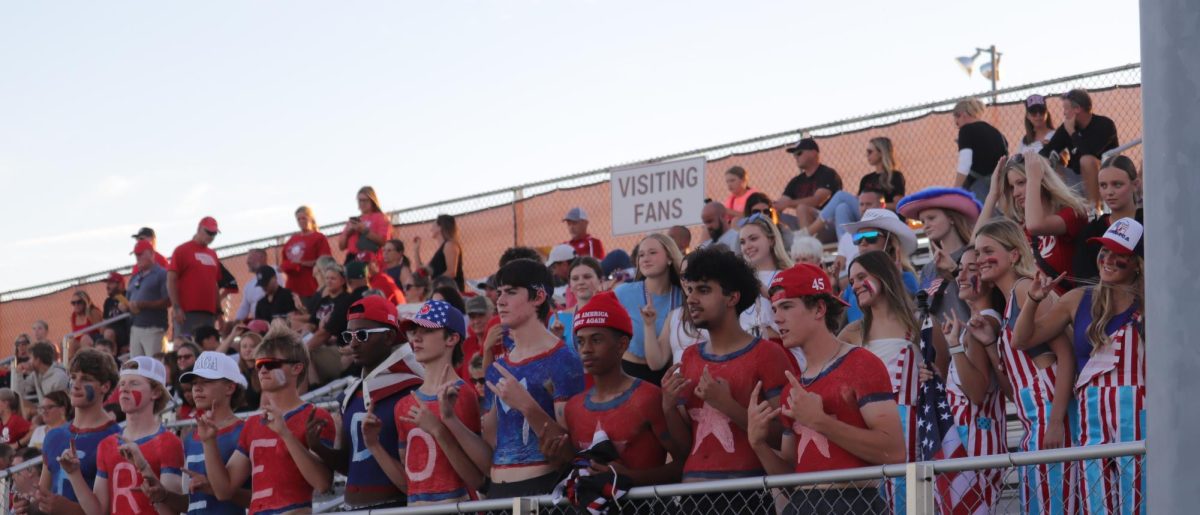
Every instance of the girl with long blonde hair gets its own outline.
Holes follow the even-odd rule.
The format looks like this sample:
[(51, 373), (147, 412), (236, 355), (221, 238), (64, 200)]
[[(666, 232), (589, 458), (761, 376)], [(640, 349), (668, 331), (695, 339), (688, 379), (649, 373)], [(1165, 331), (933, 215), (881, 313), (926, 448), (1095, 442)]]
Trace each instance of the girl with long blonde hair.
[[(656, 340), (663, 330), (668, 315), (673, 309), (682, 305), (683, 294), (680, 280), (682, 261), (682, 254), (672, 239), (664, 234), (654, 233), (646, 236), (637, 244), (635, 257), (636, 273), (634, 281), (617, 286), (613, 291), (632, 319), (634, 332), (623, 358), (623, 368), (631, 375), (658, 385), (666, 368), (654, 369), (649, 366), (645, 350), (648, 343)], [(654, 334), (646, 334), (644, 319), (652, 314)]]
[(742, 328), (752, 335), (769, 339), (779, 339), (778, 328), (775, 324), (770, 301), (766, 293), (766, 288), (780, 271), (790, 268), (794, 263), (787, 251), (780, 233), (770, 218), (757, 213), (739, 222), (739, 244), (742, 256), (754, 269), (759, 280), (761, 293), (752, 306), (738, 316)]
[[(1142, 225), (1133, 218), (1122, 218), (1114, 222), (1102, 237), (1088, 240), (1101, 246), (1097, 256), (1100, 281), (1094, 286), (1076, 288), (1055, 301), (1051, 293), (1064, 276), (1051, 278), (1040, 273), (1027, 294), (1030, 302), (1049, 305), (1049, 309), (1039, 309), (1036, 317), (1029, 309), (1019, 315), (1014, 333), (1015, 340), (1028, 347), (1055, 337), (1068, 329), (1073, 330), (1073, 346), (1079, 374), (1074, 383), (1081, 424), (1078, 445), (1093, 445), (1136, 441), (1144, 438), (1146, 372), (1143, 311), (1145, 303)], [(1085, 462), (1077, 487), (1082, 496), (1084, 513), (1107, 513), (1114, 508), (1119, 513), (1133, 513), (1144, 500), (1141, 482), (1142, 464), (1134, 457)]]
[[(1071, 269), (1078, 238), (1088, 223), (1088, 213), (1084, 200), (1065, 184), (1046, 159), (1031, 149), (1006, 161), (1001, 160), (1003, 173), (993, 174), (993, 185), (983, 213), (992, 213), (988, 205), (997, 207), (1004, 215), (1022, 225), (1033, 249), (1036, 266), (1052, 278)], [(1061, 283), (1060, 294), (1068, 290), (1071, 282)]]
[[(1016, 331), (1017, 320), (1026, 309), (1044, 317), (1051, 303), (1039, 306), (1039, 299), (1030, 298), (1037, 266), (1023, 228), (1011, 220), (1000, 218), (982, 224), (975, 235), (980, 280), (1006, 293), (1008, 302), (1001, 316), (998, 353), (988, 353), (994, 370), (1004, 370), (1016, 412), (1026, 432), (1020, 446), (1023, 452), (1068, 446), (1072, 439), (1067, 414), (1076, 411), (1072, 398), (1076, 364), (1070, 340), (1060, 331), (1037, 344), (1018, 338)], [(1072, 481), (1074, 464), (1060, 464), (1020, 467), (1022, 513), (1073, 513), (1075, 496)], [(981, 343), (990, 346), (995, 340), (984, 338)]]

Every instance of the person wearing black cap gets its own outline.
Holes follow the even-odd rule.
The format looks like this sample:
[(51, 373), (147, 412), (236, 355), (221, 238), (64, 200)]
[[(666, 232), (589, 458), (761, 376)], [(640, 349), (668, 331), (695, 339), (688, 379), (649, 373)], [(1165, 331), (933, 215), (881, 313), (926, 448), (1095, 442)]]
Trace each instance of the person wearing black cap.
[(1048, 110), (1045, 97), (1041, 95), (1036, 94), (1026, 97), (1024, 123), (1025, 133), (1018, 143), (1017, 154), (1021, 154), (1027, 149), (1031, 149), (1036, 152), (1040, 152), (1043, 147), (1051, 140), (1056, 132), (1052, 120), (1052, 116)]
[(1084, 185), (1089, 209), (1102, 209), (1097, 179), (1100, 168), (1100, 160), (1104, 152), (1116, 148), (1119, 144), (1117, 129), (1112, 119), (1092, 113), (1092, 101), (1089, 94), (1083, 89), (1073, 89), (1062, 95), (1063, 111), (1063, 123), (1040, 152), (1046, 158), (1053, 152), (1069, 151), (1070, 157), (1067, 167), (1079, 174)]
[(293, 293), (289, 290), (279, 285), (278, 275), (271, 265), (263, 265), (258, 268), (256, 276), (258, 285), (264, 290), (264, 297), (257, 302), (255, 309), (255, 319), (269, 321), (278, 318), (285, 318), (296, 309)]
[(795, 209), (800, 225), (804, 228), (814, 221), (818, 212), (836, 192), (842, 190), (842, 180), (836, 170), (820, 163), (820, 151), (817, 142), (811, 138), (804, 138), (786, 151), (794, 155), (799, 171), (798, 175), (790, 180), (786, 186), (781, 197), (774, 203), (777, 210)]
[[(151, 247), (156, 249), (156, 234), (154, 230), (148, 227), (142, 227), (139, 231), (131, 236), (134, 239), (138, 241), (148, 241)], [(168, 265), (168, 260), (155, 250), (154, 253), (154, 262), (164, 269), (166, 269)], [(139, 268), (135, 265), (131, 273), (132, 274), (136, 274)]]

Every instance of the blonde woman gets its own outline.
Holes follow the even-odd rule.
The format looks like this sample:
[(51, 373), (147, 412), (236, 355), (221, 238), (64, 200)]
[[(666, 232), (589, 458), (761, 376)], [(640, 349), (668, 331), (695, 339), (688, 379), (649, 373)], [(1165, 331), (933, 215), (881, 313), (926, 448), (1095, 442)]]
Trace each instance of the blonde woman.
[(790, 268), (795, 263), (785, 249), (783, 238), (770, 219), (761, 214), (755, 214), (740, 221), (739, 242), (742, 256), (754, 269), (759, 280), (761, 293), (753, 305), (738, 316), (743, 329), (754, 336), (769, 339), (779, 339), (778, 327), (775, 323), (770, 301), (766, 293), (766, 288), (780, 271)]
[(898, 165), (891, 139), (886, 137), (876, 137), (869, 140), (866, 152), (866, 158), (873, 171), (863, 176), (859, 184), (858, 197), (843, 190), (836, 193), (821, 211), (821, 215), (808, 228), (809, 234), (816, 234), (829, 223), (835, 223), (839, 239), (844, 232), (841, 225), (856, 222), (861, 218), (862, 211), (860, 202), (864, 193), (875, 193), (883, 200), (883, 206), (873, 205), (894, 210), (897, 201), (905, 195), (906, 189), (904, 174), (897, 169)]
[[(1036, 311), (1039, 318), (1046, 316), (1053, 304), (1048, 302), (1041, 306), (1040, 291), (1035, 291), (1033, 278), (1037, 271), (1032, 252), (1022, 228), (1011, 220), (1000, 218), (985, 223), (974, 233), (980, 281), (992, 285), (1007, 296), (1006, 306), (1002, 313), (996, 354), (989, 353), (993, 369), (1008, 381), (1007, 388), (1025, 432), (1019, 448), (1024, 452), (1068, 446), (1072, 439), (1068, 423), (1069, 413), (1076, 410), (1072, 398), (1076, 364), (1071, 342), (1061, 331), (1043, 343), (1031, 346), (1026, 340), (1017, 339), (1016, 325), (1025, 310)], [(1074, 513), (1073, 463), (1019, 467), (1022, 513)], [(993, 334), (986, 337), (975, 336), (985, 347), (998, 340)]]
[[(683, 295), (680, 279), (682, 255), (673, 240), (664, 234), (655, 233), (646, 236), (638, 243), (635, 258), (636, 272), (635, 281), (618, 285), (613, 291), (632, 319), (634, 334), (623, 357), (623, 368), (631, 375), (658, 385), (666, 368), (653, 369), (647, 361), (646, 348), (649, 342), (656, 341), (663, 330), (668, 315), (675, 308), (683, 305)], [(648, 324), (644, 323), (646, 318), (651, 318), (652, 313), (654, 334), (647, 334)]]
[[(1083, 287), (1072, 290), (1056, 301), (1051, 294), (1063, 276), (1052, 279), (1041, 273), (1029, 289), (1026, 303), (1049, 307), (1023, 310), (1017, 319), (1013, 338), (1019, 348), (1030, 348), (1049, 341), (1071, 328), (1076, 362), (1079, 373), (1074, 385), (1081, 426), (1078, 443), (1083, 446), (1136, 441), (1144, 438), (1146, 370), (1143, 312), (1144, 298), (1143, 226), (1133, 218), (1121, 218), (1113, 223), (1102, 237), (1089, 239), (1088, 244), (1100, 244), (1096, 260), (1101, 280), (1093, 287)], [(1144, 499), (1142, 462), (1132, 457), (1084, 462), (1077, 485), (1086, 513), (1135, 513)]]
[[(1052, 169), (1049, 161), (1030, 149), (1003, 164), (1003, 174), (994, 174), (990, 196), (984, 206), (984, 213), (990, 213), (996, 208), (1007, 217), (1022, 225), (1033, 251), (1037, 268), (1053, 278), (1071, 269), (1078, 238), (1088, 223), (1087, 211), (1083, 200), (1070, 189)], [(1058, 294), (1064, 293), (1072, 287), (1072, 281), (1064, 280), (1059, 286)]]
[[(70, 302), (72, 309), (70, 317), (71, 332), (74, 333), (103, 320), (103, 314), (100, 308), (96, 306), (85, 290), (76, 290), (73, 294)], [(90, 346), (91, 342), (100, 337), (99, 331), (91, 331), (86, 333), (76, 334), (71, 341), (72, 347), (71, 351), (72, 355), (77, 351), (81, 343), (85, 346)]]
[(319, 291), (317, 281), (314, 277), (314, 267), (320, 257), (332, 254), (327, 238), (320, 232), (312, 210), (309, 206), (300, 206), (295, 212), (295, 218), (300, 231), (290, 237), (280, 250), (279, 269), (287, 275), (286, 287), (302, 298), (307, 298)]
[(355, 260), (366, 261), (374, 255), (378, 258), (378, 253), (384, 242), (391, 238), (392, 228), (391, 221), (383, 211), (375, 191), (372, 186), (363, 186), (357, 193), (356, 198), (360, 215), (352, 217), (348, 220), (339, 239), (339, 248), (346, 251), (346, 262)]

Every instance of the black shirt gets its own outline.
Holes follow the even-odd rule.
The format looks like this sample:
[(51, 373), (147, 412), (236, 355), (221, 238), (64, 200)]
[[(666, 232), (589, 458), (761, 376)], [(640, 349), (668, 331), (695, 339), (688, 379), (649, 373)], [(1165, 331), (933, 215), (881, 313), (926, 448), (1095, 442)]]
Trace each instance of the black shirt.
[(292, 292), (284, 287), (278, 287), (276, 291), (273, 295), (268, 293), (256, 303), (255, 310), (255, 319), (264, 320), (269, 322), (275, 318), (285, 317), (296, 310)]
[[(430, 271), (431, 278), (436, 278), (444, 275), (447, 271), (447, 265), (444, 248), (447, 242), (443, 242), (436, 253), (430, 260), (428, 264)], [(463, 256), (462, 247), (460, 243), (459, 248), (459, 254), (456, 269), (455, 283), (460, 291), (465, 291), (465, 282), (463, 272)]]
[(1039, 153), (1045, 157), (1056, 151), (1060, 152), (1065, 149), (1070, 150), (1070, 160), (1067, 167), (1080, 173), (1080, 159), (1087, 154), (1100, 160), (1103, 153), (1119, 146), (1118, 134), (1115, 124), (1110, 118), (1100, 115), (1093, 115), (1086, 128), (1077, 127), (1075, 132), (1069, 134), (1064, 124), (1057, 129), (1051, 139)]
[[(1076, 278), (1075, 283), (1089, 283), (1094, 282), (1100, 277), (1096, 261), (1099, 251), (1099, 244), (1089, 244), (1087, 240), (1094, 237), (1102, 237), (1112, 222), (1110, 214), (1104, 214), (1086, 225), (1078, 237), (1077, 247), (1073, 256), (1072, 269), (1072, 275)], [(1140, 207), (1136, 212), (1134, 217), (1139, 223), (1143, 221), (1143, 211)]]
[[(132, 316), (123, 320), (112, 323), (109, 327), (113, 328), (116, 334), (116, 340), (115, 344), (118, 349), (129, 345), (129, 339)], [(105, 299), (103, 306), (103, 315), (104, 319), (110, 319), (123, 313), (119, 308), (119, 302), (117, 298), (113, 297), (109, 297)]]
[(357, 298), (349, 292), (341, 292), (336, 297), (321, 296), (310, 311), (312, 324), (319, 326), (324, 320), (324, 328), (327, 333), (339, 338), (341, 333), (347, 328), (347, 311), (354, 301), (361, 299), (361, 295), (366, 289), (355, 290), (358, 294)]
[[(998, 161), (1007, 154), (1007, 143), (1003, 135), (991, 125), (981, 120), (964, 125), (959, 129), (958, 138), (958, 150), (972, 149), (972, 161), (970, 169), (973, 175), (988, 177), (992, 174)], [(977, 179), (970, 175), (965, 184), (967, 188)]]
[[(843, 183), (838, 173), (833, 169), (822, 164), (810, 175), (801, 173), (791, 179), (787, 184), (782, 194), (794, 200), (800, 200), (813, 196), (818, 189), (828, 189), (832, 195), (843, 188)], [(823, 208), (824, 204), (816, 208)]]
[(882, 188), (881, 183), (882, 174), (878, 172), (873, 172), (862, 177), (859, 186), (859, 194), (866, 192), (876, 192), (880, 194), (884, 197), (886, 203), (892, 203), (905, 196), (905, 179), (903, 175), (900, 171), (892, 171), (891, 176), (891, 191), (886, 191)]

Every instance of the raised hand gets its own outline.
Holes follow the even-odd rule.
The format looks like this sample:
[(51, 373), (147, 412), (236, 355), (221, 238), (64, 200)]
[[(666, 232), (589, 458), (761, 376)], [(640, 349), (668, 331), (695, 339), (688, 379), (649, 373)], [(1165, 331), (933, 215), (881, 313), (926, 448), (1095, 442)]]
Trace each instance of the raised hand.
[[(266, 423), (268, 428), (281, 437), (288, 431), (285, 422), (282, 410), (270, 403), (265, 402), (261, 407), (264, 412), (263, 419)], [(309, 413), (311, 419), (315, 410)]]
[(564, 336), (565, 331), (565, 327), (560, 317), (556, 315), (553, 316), (553, 321), (549, 329), (557, 338), (562, 339)]
[(321, 434), (328, 423), (323, 419), (316, 418), (316, 409), (312, 409), (306, 419), (305, 430), (305, 441), (307, 446), (311, 449), (321, 445)]
[(708, 367), (706, 365), (694, 391), (696, 395), (711, 405), (715, 405), (723, 400), (732, 399), (730, 388), (727, 381), (722, 378), (714, 378), (710, 375)]
[(183, 469), (189, 479), (189, 484), (188, 493), (194, 493), (198, 492), (210, 495), (215, 495), (212, 489), (211, 483), (208, 480), (206, 475), (187, 469)]
[(195, 439), (201, 442), (206, 442), (214, 440), (219, 431), (213, 418), (212, 412), (210, 411), (196, 418), (196, 426), (193, 435)]
[(674, 410), (683, 396), (690, 382), (679, 372), (681, 365), (677, 363), (667, 369), (663, 377), (661, 386), (664, 410)]
[(997, 198), (1001, 193), (1006, 174), (1004, 172), (1008, 162), (1008, 156), (1006, 155), (999, 159), (991, 177), (991, 187), (988, 193), (989, 197)]
[(950, 314), (952, 316), (944, 318), (941, 324), (941, 329), (948, 346), (952, 347), (958, 345), (964, 328), (964, 325), (958, 317), (956, 312), (951, 309)]
[(122, 457), (131, 464), (145, 477), (154, 476), (154, 472), (145, 458), (139, 447), (136, 443), (127, 441), (119, 446), (119, 452)]
[(499, 365), (493, 364), (493, 368), (502, 376), (495, 384), (491, 383), (486, 383), (487, 387), (506, 405), (523, 413), (527, 410), (537, 405), (535, 401), (524, 386), (505, 368)]
[(823, 408), (823, 401), (820, 396), (805, 390), (797, 378), (789, 371), (784, 372), (792, 388), (789, 393), (788, 406), (782, 411), (795, 421), (811, 429), (827, 416)]
[(952, 275), (957, 266), (955, 262), (948, 253), (945, 252), (941, 246), (931, 239), (929, 242), (930, 250), (931, 248), (933, 262), (939, 275), (948, 280), (953, 278)]
[(415, 391), (411, 394), (415, 401), (415, 405), (410, 408), (407, 414), (401, 417), (401, 420), (414, 425), (420, 428), (430, 435), (435, 435), (443, 426), (441, 420), (422, 402), (417, 398)]
[(1064, 280), (1066, 276), (1066, 272), (1060, 273), (1057, 277), (1052, 280), (1047, 277), (1042, 271), (1038, 270), (1035, 280), (1032, 283), (1028, 292), (1028, 297), (1036, 302), (1042, 302), (1047, 296), (1054, 291), (1058, 284)]
[(657, 312), (652, 303), (648, 303), (640, 309), (640, 311), (644, 324), (651, 327), (655, 322), (657, 318)]
[(771, 422), (780, 412), (780, 408), (772, 408), (770, 404), (764, 400), (760, 402), (760, 395), (762, 384), (760, 380), (756, 385), (751, 394), (747, 415), (747, 433), (749, 441), (752, 445), (764, 443), (767, 439)]
[(362, 434), (365, 446), (372, 447), (379, 443), (379, 437), (382, 427), (382, 422), (377, 416), (372, 413), (367, 413), (364, 418), (361, 427)]
[(996, 341), (999, 336), (998, 332), (991, 324), (986, 316), (976, 314), (969, 319), (966, 325), (968, 333), (973, 340), (984, 346), (990, 345)]
[(455, 383), (450, 383), (443, 386), (438, 393), (439, 407), (440, 414), (443, 421), (452, 420), (457, 416), (454, 409), (457, 404), (459, 392), (459, 388)]
[(80, 471), (80, 460), (77, 453), (74, 439), (71, 439), (69, 448), (64, 450), (60, 456), (57, 459), (63, 472), (69, 475), (74, 475)]

